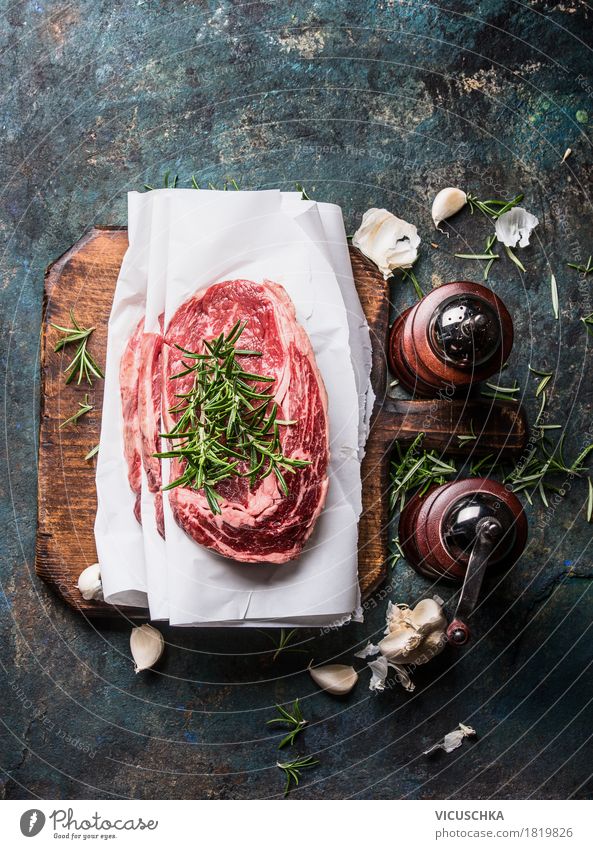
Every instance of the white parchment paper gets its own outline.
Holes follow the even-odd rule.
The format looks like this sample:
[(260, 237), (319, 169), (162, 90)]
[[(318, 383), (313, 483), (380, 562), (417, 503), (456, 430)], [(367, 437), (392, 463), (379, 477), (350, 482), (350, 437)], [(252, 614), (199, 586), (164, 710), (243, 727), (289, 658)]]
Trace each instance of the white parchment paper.
[(165, 510), (170, 623), (179, 625), (264, 624), (326, 624), (351, 613), (358, 605), (357, 556), (357, 522), (360, 511), (359, 424), (359, 399), (350, 357), (348, 316), (335, 272), (324, 253), (283, 208), (280, 192), (197, 192), (193, 190), (171, 191), (165, 326), (178, 307), (199, 289), (227, 279), (273, 280), (284, 286), (295, 304), (298, 318), (307, 330), (328, 392), (331, 448), (329, 497), (307, 548), (295, 562), (278, 566), (241, 564), (224, 558), (194, 543), (173, 521), (169, 509)]
[(120, 361), (127, 342), (145, 311), (153, 200), (151, 193), (143, 194), (132, 193), (128, 197), (128, 230), (129, 246), (124, 258), (118, 279), (108, 326), (108, 339), (100, 439), (96, 473), (96, 482), (98, 505), (95, 523), (95, 538), (105, 600), (113, 604), (145, 607), (147, 602), (143, 536), (142, 530), (133, 513), (135, 497), (130, 488), (127, 477), (127, 466), (123, 452), (123, 422), (119, 384)]

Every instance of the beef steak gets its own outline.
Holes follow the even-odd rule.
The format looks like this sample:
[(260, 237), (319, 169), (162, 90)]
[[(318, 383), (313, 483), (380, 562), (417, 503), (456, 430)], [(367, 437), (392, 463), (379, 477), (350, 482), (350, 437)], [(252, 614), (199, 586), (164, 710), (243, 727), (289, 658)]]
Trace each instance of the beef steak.
[[(325, 501), (328, 484), (329, 441), (326, 391), (317, 367), (309, 338), (297, 321), (293, 304), (283, 287), (270, 281), (259, 284), (246, 280), (232, 280), (216, 284), (198, 293), (179, 307), (166, 328), (163, 350), (164, 389), (163, 407), (167, 432), (175, 426), (175, 415), (168, 412), (180, 402), (177, 395), (190, 390), (193, 384), (192, 376), (169, 378), (183, 370), (183, 354), (176, 346), (198, 353), (205, 351), (202, 343), (230, 330), (237, 321), (247, 322), (238, 347), (263, 352), (257, 363), (257, 372), (274, 378), (273, 389), (279, 420), (296, 420), (295, 424), (280, 428), (282, 451), (285, 456), (310, 461), (307, 465), (285, 475), (289, 494), (282, 493), (275, 475), (259, 479), (251, 488), (248, 477), (230, 477), (217, 485), (221, 514), (213, 515), (202, 490), (179, 486), (168, 491), (173, 516), (180, 527), (197, 542), (227, 557), (244, 562), (284, 563), (297, 557), (311, 533)], [(184, 471), (185, 461), (177, 458), (171, 462), (170, 481), (177, 480)], [(253, 370), (253, 359), (238, 357), (247, 371)]]

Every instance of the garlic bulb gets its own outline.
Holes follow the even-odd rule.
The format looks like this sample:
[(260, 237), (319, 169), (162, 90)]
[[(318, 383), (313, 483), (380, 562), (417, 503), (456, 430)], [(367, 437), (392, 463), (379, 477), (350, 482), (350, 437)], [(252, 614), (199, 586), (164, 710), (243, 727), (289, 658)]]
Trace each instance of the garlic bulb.
[(422, 599), (413, 609), (404, 604), (389, 604), (387, 609), (385, 636), (378, 645), (380, 656), (374, 661), (367, 663), (372, 673), (370, 690), (382, 691), (385, 687), (385, 682), (390, 667), (395, 670), (397, 680), (408, 691), (413, 691), (414, 687), (407, 667), (425, 664), (441, 652), (447, 643), (446, 631), (447, 621), (442, 609), (443, 605), (442, 599), (435, 597), (431, 599)]
[(152, 668), (160, 658), (164, 649), (164, 639), (162, 634), (156, 629), (147, 623), (141, 626), (133, 628), (130, 638), (130, 646), (135, 666), (136, 673)]
[(467, 202), (467, 196), (465, 192), (457, 188), (451, 187), (447, 187), (438, 192), (433, 201), (431, 213), (435, 227), (440, 230), (439, 224), (461, 210)]
[(100, 572), (100, 564), (96, 563), (85, 568), (79, 577), (77, 587), (85, 600), (103, 600), (102, 582)]
[(418, 256), (418, 247), (421, 241), (415, 226), (397, 217), (385, 209), (379, 209), (371, 208), (364, 213), (361, 225), (354, 235), (352, 241), (353, 246), (357, 248), (377, 265), (386, 280), (390, 277), (395, 269), (402, 268), (411, 268)]
[(353, 667), (341, 664), (331, 664), (326, 666), (316, 667), (310, 667), (309, 671), (312, 678), (319, 687), (328, 692), (335, 695), (343, 695), (351, 691), (357, 682), (358, 678), (358, 674)]

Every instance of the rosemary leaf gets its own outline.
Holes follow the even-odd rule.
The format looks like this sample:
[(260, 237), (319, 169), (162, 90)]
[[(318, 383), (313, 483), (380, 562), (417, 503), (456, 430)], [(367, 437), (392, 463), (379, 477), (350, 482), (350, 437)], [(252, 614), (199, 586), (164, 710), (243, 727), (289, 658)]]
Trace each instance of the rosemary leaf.
[(526, 272), (526, 269), (519, 259), (509, 246), (505, 246), (505, 250), (508, 256), (511, 260), (522, 272)]
[(280, 716), (267, 721), (267, 725), (273, 725), (280, 724), (285, 726), (290, 729), (288, 734), (284, 737), (279, 744), (278, 748), (282, 748), (287, 745), (294, 746), (295, 739), (304, 729), (307, 723), (302, 714), (300, 707), (298, 697), (294, 702), (291, 709), (293, 713), (279, 705), (275, 705)]
[(559, 316), (559, 301), (557, 284), (556, 279), (554, 274), (552, 272), (550, 282), (551, 290), (552, 306), (555, 320), (558, 320)]
[(71, 423), (76, 425), (81, 417), (85, 415), (94, 409), (94, 407), (88, 403), (88, 394), (85, 394), (84, 401), (79, 403), (79, 409), (71, 416), (62, 422), (59, 427), (60, 429)]
[(98, 453), (99, 449), (99, 444), (97, 444), (91, 449), (85, 457), (84, 459), (86, 460), (90, 460), (92, 458)]
[(587, 505), (586, 516), (587, 522), (591, 522), (593, 518), (593, 482), (591, 478), (592, 477), (588, 477), (588, 490)]

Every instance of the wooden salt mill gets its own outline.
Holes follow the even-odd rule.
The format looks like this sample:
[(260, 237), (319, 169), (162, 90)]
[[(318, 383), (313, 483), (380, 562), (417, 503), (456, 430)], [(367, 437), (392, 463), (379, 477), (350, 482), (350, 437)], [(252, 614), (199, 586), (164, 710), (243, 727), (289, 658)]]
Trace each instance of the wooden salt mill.
[(490, 377), (504, 365), (510, 353), (513, 342), (513, 324), (506, 306), (492, 291), (479, 284), (467, 281), (457, 281), (440, 286), (398, 317), (391, 328), (388, 350), (390, 368), (405, 388), (417, 395), (430, 397), (446, 390), (452, 394)]
[(497, 566), (510, 565), (518, 559), (525, 547), (527, 536), (527, 520), (519, 500), (499, 482), (486, 478), (473, 478), (451, 482), (431, 489), (422, 498), (417, 494), (411, 498), (402, 511), (399, 524), (399, 540), (408, 561), (421, 574), (433, 580), (442, 579), (463, 583), (455, 615), (447, 631), (448, 641), (456, 646), (463, 646), (471, 638), (467, 621), (476, 605), (486, 571)]

